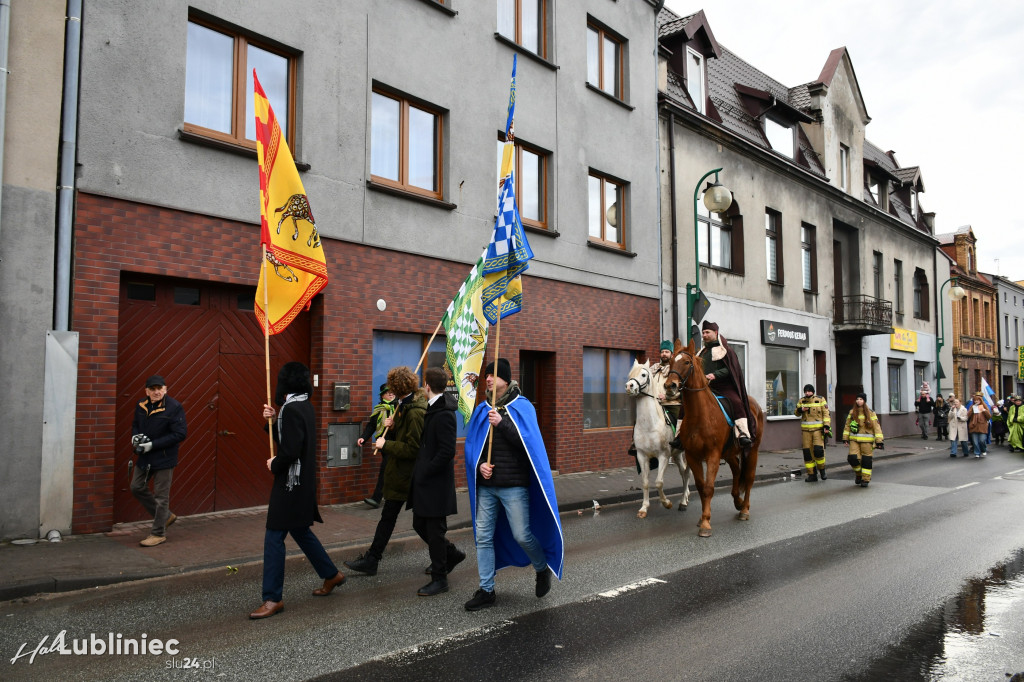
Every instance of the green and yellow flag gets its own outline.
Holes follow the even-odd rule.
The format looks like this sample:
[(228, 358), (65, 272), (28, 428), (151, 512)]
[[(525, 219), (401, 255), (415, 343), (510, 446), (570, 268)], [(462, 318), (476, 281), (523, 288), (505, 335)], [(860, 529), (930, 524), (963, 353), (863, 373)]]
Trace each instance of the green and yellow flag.
[[(262, 327), (271, 334), (280, 333), (304, 309), (308, 309), (313, 297), (327, 285), (328, 279), (325, 256), (309, 203), (291, 153), (272, 108), (253, 69), (257, 151), (259, 164), (261, 219), (261, 243), (266, 246), (266, 256), (262, 263), (255, 301), (255, 312)], [(276, 226), (270, 225), (277, 218)]]
[(484, 282), (482, 267), (486, 250), (475, 264), (447, 309), (442, 321), (446, 335), (446, 359), (458, 392), (458, 409), (463, 415), (464, 424), (468, 422), (475, 406), (479, 376), (486, 347), (488, 323), (484, 316), (481, 298)]

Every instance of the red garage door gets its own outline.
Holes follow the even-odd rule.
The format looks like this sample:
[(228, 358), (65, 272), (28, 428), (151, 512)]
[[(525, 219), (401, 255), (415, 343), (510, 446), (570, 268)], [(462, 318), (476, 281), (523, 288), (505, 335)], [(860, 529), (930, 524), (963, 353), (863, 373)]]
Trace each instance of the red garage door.
[[(226, 286), (188, 280), (157, 279), (125, 273), (121, 281), (118, 344), (118, 391), (115, 447), (115, 523), (146, 518), (145, 512), (130, 494), (131, 426), (135, 405), (145, 397), (143, 385), (147, 376), (160, 373), (168, 384), (168, 394), (183, 403), (188, 424), (188, 437), (181, 447), (172, 485), (171, 508), (175, 514), (183, 515), (266, 504), (271, 483), (264, 463), (270, 453), (260, 414), (267, 395), (263, 335), (253, 312), (254, 288)], [(272, 387), (281, 364), (294, 359), (309, 364), (309, 314), (300, 314), (284, 333), (270, 337)]]

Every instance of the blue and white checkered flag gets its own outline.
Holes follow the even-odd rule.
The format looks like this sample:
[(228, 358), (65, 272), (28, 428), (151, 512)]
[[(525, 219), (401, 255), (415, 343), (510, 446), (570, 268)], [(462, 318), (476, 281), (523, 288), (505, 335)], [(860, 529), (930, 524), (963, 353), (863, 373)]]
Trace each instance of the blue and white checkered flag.
[(499, 200), (499, 209), (494, 228), (482, 269), (485, 276), (485, 286), (482, 296), (484, 314), (490, 324), (495, 324), (499, 319), (518, 312), (522, 305), (522, 291), (519, 275), (528, 268), (528, 261), (534, 256), (526, 238), (516, 203), (514, 191), (514, 175), (510, 174), (504, 180)]
[(991, 413), (992, 410), (995, 403), (995, 396), (994, 391), (988, 383), (985, 378), (981, 378), (981, 391), (983, 402)]

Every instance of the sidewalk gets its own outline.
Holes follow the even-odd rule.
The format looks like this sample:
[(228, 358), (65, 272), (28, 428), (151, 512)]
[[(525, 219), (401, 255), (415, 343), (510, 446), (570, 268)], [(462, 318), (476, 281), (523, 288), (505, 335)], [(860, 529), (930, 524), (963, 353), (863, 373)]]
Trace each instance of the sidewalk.
[[(265, 507), (180, 517), (168, 533), (168, 542), (152, 548), (141, 548), (137, 542), (148, 535), (149, 521), (120, 524), (108, 533), (65, 537), (59, 544), (43, 540), (29, 545), (0, 543), (0, 602), (43, 592), (61, 592), (122, 582), (261, 561), (265, 522)], [(633, 465), (621, 468), (556, 476), (554, 481), (560, 512), (624, 502), (639, 502), (642, 498), (641, 480)], [(355, 557), (370, 544), (380, 513), (360, 502), (320, 508), (325, 524), (313, 528), (336, 562)], [(797, 480), (804, 474), (801, 450), (759, 452), (757, 481), (772, 481), (795, 473)], [(886, 449), (875, 452), (875, 460), (908, 455), (948, 456), (948, 443), (908, 436), (886, 440)], [(427, 551), (411, 528), (412, 513), (401, 513), (389, 550), (406, 544)], [(462, 490), (457, 494), (459, 514), (449, 517), (449, 530), (471, 527), (467, 492)], [(828, 470), (847, 470), (846, 449), (840, 445), (827, 448)], [(677, 495), (683, 491), (677, 469), (670, 467), (665, 476), (666, 494)], [(731, 486), (731, 473), (727, 465), (721, 465), (716, 486)], [(652, 510), (657, 503), (653, 473), (651, 479)], [(289, 557), (302, 554), (289, 540)], [(699, 498), (692, 494), (689, 506), (699, 505)], [(880, 479), (884, 480), (884, 467), (880, 467)]]

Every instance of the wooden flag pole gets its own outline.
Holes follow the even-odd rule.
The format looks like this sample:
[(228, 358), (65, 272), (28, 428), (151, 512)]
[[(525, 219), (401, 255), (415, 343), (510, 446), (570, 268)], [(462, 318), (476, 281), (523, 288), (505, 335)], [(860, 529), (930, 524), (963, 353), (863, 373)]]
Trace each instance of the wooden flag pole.
[[(413, 373), (418, 374), (419, 370), (423, 363), (429, 350), (430, 346), (440, 329), (443, 323), (443, 317), (442, 317), (429, 340), (424, 351), (419, 360)], [(390, 427), (386, 427), (380, 437), (385, 437)], [(380, 451), (375, 447), (372, 454), (375, 455)]]
[[(494, 373), (495, 381), (492, 382), (492, 397), (491, 401), (492, 409), (496, 409), (496, 390), (497, 386), (496, 381), (498, 369), (499, 350), (500, 338), (500, 304), (498, 310), (498, 318), (495, 327), (495, 344), (494, 367)], [(487, 464), (491, 466), (491, 457), (493, 441), (493, 427), (489, 426), (488, 443)]]
[[(272, 405), (270, 367), (269, 336), (269, 299), (267, 276), (266, 260), (267, 252), (265, 243), (262, 243), (262, 253), (261, 270), (263, 274), (264, 298), (264, 318), (265, 354), (266, 383), (267, 405)], [(273, 439), (273, 419), (268, 417), (268, 439), (271, 458), (275, 457)]]

